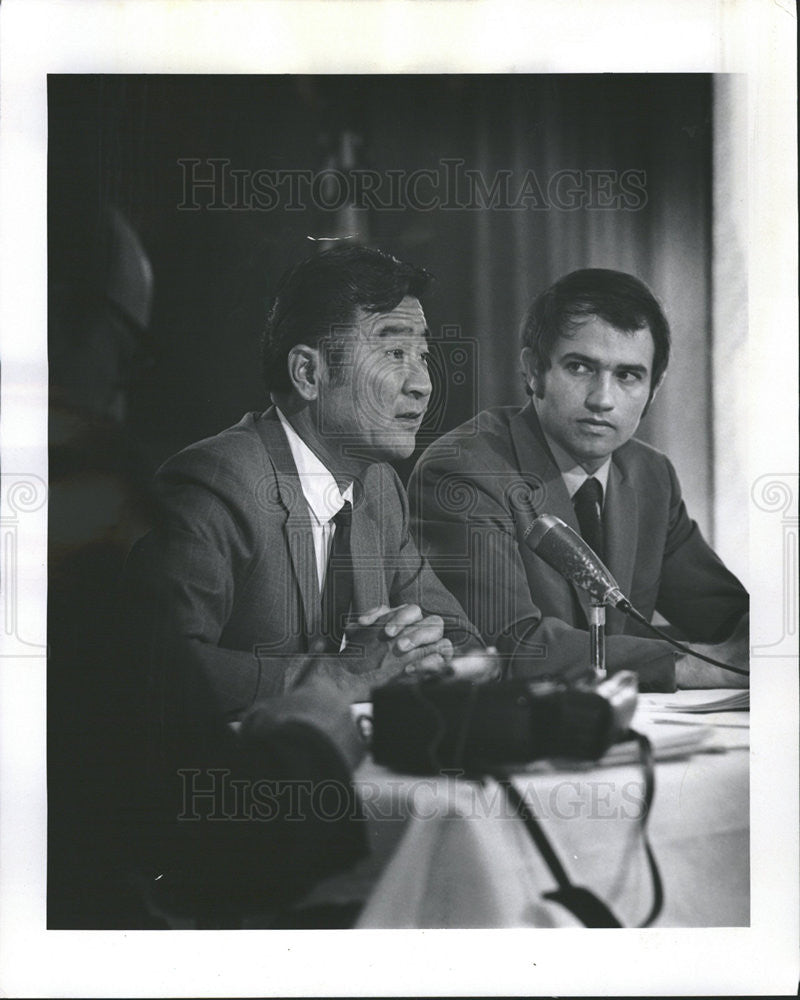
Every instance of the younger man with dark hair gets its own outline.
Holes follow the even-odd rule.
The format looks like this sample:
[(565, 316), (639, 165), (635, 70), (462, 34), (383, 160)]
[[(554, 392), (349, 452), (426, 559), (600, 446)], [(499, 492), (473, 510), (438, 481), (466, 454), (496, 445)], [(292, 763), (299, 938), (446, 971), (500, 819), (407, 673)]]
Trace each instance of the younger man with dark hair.
[[(726, 652), (746, 667), (748, 595), (711, 549), (687, 513), (673, 466), (664, 455), (632, 437), (657, 391), (669, 360), (670, 328), (659, 305), (645, 284), (628, 274), (604, 269), (588, 269), (567, 274), (533, 302), (523, 324), (521, 363), (531, 401), (521, 410), (507, 406), (484, 412), (438, 440), (421, 456), (408, 487), (418, 535), (442, 580), (459, 599), (487, 641), (495, 642), (513, 675), (579, 678), (589, 666), (588, 596), (567, 582), (526, 544), (524, 534), (534, 514), (548, 513), (560, 517), (595, 548), (635, 607), (649, 618), (657, 610), (692, 643), (713, 644), (732, 639)], [(607, 617), (607, 657), (609, 670), (634, 669), (644, 690), (674, 690), (675, 685), (698, 687), (740, 686), (740, 677), (681, 654), (612, 608)]]

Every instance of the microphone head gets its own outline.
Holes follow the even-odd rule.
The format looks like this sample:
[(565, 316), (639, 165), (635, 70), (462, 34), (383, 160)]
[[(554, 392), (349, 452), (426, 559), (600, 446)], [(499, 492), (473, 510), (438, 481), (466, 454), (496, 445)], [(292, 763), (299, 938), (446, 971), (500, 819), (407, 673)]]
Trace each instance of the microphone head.
[(624, 599), (617, 583), (608, 569), (583, 538), (559, 518), (553, 515), (544, 514), (537, 517), (525, 531), (523, 538), (532, 549), (546, 562), (574, 584), (589, 593), (596, 602), (615, 606)]
[(534, 518), (525, 530), (523, 538), (534, 551), (537, 551), (540, 544), (547, 533), (553, 528), (559, 525), (568, 528), (564, 521), (553, 515), (547, 514), (543, 514)]

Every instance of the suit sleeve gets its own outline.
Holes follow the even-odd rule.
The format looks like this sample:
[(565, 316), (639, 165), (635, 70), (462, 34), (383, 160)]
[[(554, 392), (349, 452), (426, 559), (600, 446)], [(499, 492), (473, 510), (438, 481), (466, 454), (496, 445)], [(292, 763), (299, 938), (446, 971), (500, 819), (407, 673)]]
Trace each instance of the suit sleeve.
[(670, 487), (669, 527), (655, 608), (658, 612), (679, 630), (682, 638), (691, 642), (718, 643), (728, 639), (749, 609), (749, 596), (740, 582), (726, 567), (706, 542), (697, 525), (688, 515), (674, 468), (665, 459)]
[(392, 526), (399, 530), (397, 561), (393, 569), (390, 593), (390, 602), (393, 607), (408, 603), (416, 604), (428, 615), (440, 615), (444, 622), (444, 635), (452, 641), (456, 656), (473, 650), (485, 648), (479, 633), (459, 601), (434, 571), (428, 559), (421, 554), (411, 530), (408, 497), (394, 470), (389, 469), (392, 481), (389, 488), (393, 504), (398, 506), (396, 512), (391, 518)]
[[(425, 455), (414, 471), (408, 486), (416, 533), (437, 574), (463, 605), (486, 642), (496, 645), (506, 661), (506, 676), (575, 679), (587, 676), (589, 660), (589, 632), (574, 627), (558, 617), (546, 616), (534, 602), (518, 547), (516, 523), (507, 500), (514, 490), (490, 474), (463, 472), (447, 459)], [(637, 672), (642, 690), (675, 691), (674, 655), (668, 643), (629, 635), (608, 635), (606, 651), (610, 671), (629, 669)]]

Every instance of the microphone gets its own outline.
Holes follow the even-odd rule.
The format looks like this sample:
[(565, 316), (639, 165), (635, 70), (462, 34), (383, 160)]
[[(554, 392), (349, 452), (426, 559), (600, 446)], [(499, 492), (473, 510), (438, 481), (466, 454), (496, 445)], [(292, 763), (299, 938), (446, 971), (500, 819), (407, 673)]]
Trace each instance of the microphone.
[(617, 608), (626, 613), (632, 607), (608, 569), (583, 538), (558, 517), (548, 514), (543, 514), (536, 517), (526, 529), (522, 539), (545, 561), (560, 574), (580, 588), (588, 592), (596, 603)]
[(590, 594), (597, 605), (615, 607), (682, 652), (729, 671), (748, 677), (750, 672), (705, 655), (677, 641), (645, 618), (623, 594), (611, 573), (583, 538), (558, 517), (547, 513), (535, 517), (525, 530), (522, 537), (534, 552), (565, 578)]

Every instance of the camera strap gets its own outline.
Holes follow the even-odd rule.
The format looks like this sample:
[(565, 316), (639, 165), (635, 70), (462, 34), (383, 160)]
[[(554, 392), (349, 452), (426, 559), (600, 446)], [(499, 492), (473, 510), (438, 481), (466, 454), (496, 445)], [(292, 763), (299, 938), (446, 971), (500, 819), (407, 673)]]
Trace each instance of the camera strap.
[[(494, 768), (489, 772), (504, 791), (517, 816), (523, 821), (541, 855), (558, 885), (557, 889), (543, 894), (544, 898), (561, 904), (587, 927), (619, 927), (623, 926), (607, 905), (590, 890), (573, 883), (542, 827), (507, 773), (503, 770)], [(647, 834), (647, 823), (655, 792), (655, 780), (652, 747), (647, 737), (630, 729), (626, 735), (638, 743), (645, 784), (644, 802), (639, 822), (645, 851), (653, 885), (653, 901), (650, 911), (640, 927), (649, 927), (662, 911), (664, 898), (662, 881), (654, 853)]]
[(636, 740), (639, 747), (640, 758), (644, 775), (644, 802), (639, 821), (642, 840), (650, 871), (653, 888), (653, 901), (649, 913), (639, 927), (644, 928), (651, 926), (662, 911), (664, 900), (663, 884), (654, 852), (648, 836), (647, 825), (655, 794), (655, 772), (653, 751), (649, 738), (643, 734), (631, 729), (626, 735)]

